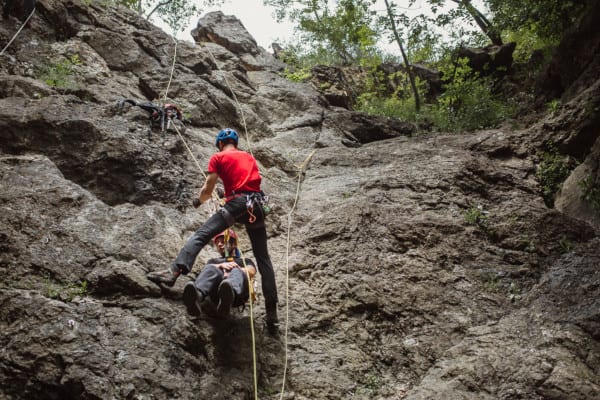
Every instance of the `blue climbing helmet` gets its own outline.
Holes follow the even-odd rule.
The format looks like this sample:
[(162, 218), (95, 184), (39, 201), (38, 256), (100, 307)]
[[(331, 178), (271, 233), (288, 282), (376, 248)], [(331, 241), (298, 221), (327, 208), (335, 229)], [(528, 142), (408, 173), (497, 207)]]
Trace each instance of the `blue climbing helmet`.
[(233, 140), (236, 146), (237, 146), (239, 138), (239, 137), (238, 133), (234, 130), (230, 128), (226, 128), (224, 129), (223, 129), (217, 134), (215, 144), (217, 148), (219, 147), (219, 143), (225, 141), (229, 139)]

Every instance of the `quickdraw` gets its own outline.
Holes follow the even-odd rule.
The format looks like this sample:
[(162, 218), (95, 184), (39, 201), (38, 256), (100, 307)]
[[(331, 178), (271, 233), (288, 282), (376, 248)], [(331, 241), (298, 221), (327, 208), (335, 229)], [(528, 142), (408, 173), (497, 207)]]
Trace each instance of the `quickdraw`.
[(264, 217), (271, 213), (271, 208), (269, 204), (269, 197), (261, 191), (249, 194), (246, 194), (246, 205), (249, 216), (249, 223), (253, 223), (256, 221), (256, 217), (254, 213), (254, 207), (255, 205), (259, 206), (262, 211)]
[(253, 197), (247, 195), (246, 199), (246, 203), (247, 211), (249, 216), (248, 221), (249, 223), (253, 223), (256, 221), (256, 217), (253, 212), (254, 210), (254, 201)]
[(185, 123), (183, 114), (180, 108), (173, 104), (167, 103), (163, 105), (159, 105), (152, 102), (137, 102), (136, 100), (128, 99), (122, 99), (117, 104), (118, 112), (123, 112), (125, 104), (128, 104), (139, 107), (149, 113), (149, 130), (151, 131), (154, 124), (159, 123), (161, 132), (164, 132), (169, 129), (171, 122), (178, 121), (182, 124)]

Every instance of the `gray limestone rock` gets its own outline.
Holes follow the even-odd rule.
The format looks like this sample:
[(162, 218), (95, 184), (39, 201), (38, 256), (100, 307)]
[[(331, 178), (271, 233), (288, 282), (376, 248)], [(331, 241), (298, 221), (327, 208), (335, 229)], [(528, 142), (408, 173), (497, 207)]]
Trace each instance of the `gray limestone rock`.
[[(284, 399), (497, 399), (532, 398), (586, 400), (600, 397), (598, 225), (579, 217), (568, 196), (573, 185), (567, 181), (557, 210), (545, 206), (535, 176), (535, 152), (551, 136), (568, 154), (585, 156), (579, 171), (597, 171), (597, 149), (591, 150), (597, 119), (584, 112), (595, 101), (597, 84), (592, 81), (559, 112), (524, 130), (504, 128), (461, 134), (425, 134), (403, 121), (369, 116), (333, 106), (312, 84), (287, 81), (276, 73), (281, 64), (257, 46), (238, 20), (218, 13), (204, 16), (196, 30), (197, 44), (176, 43), (166, 34), (123, 7), (73, 1), (38, 0), (39, 12), (0, 60), (0, 399), (253, 399), (255, 366), (259, 398), (278, 399), (285, 373)], [(173, 289), (160, 288), (145, 279), (145, 272), (168, 267), (185, 241), (212, 212), (209, 206), (193, 209), (190, 201), (203, 182), (202, 172), (214, 150), (214, 134), (227, 125), (241, 134), (240, 147), (256, 156), (274, 210), (267, 220), (269, 250), (275, 265), (279, 294), (280, 336), (269, 336), (264, 325), (264, 301), (234, 312), (231, 321), (218, 321), (206, 313), (190, 319), (181, 300), (182, 288), (216, 252), (210, 246), (202, 250), (191, 274), (179, 278)], [(177, 103), (186, 117), (187, 130), (149, 128), (149, 114), (135, 106), (118, 111), (119, 100)], [(46, 83), (41, 72), (59, 62), (71, 62), (67, 86)], [(251, 258), (251, 246), (242, 226), (236, 226), (244, 253)], [(0, 27), (0, 37), (7, 37), (12, 19)]]

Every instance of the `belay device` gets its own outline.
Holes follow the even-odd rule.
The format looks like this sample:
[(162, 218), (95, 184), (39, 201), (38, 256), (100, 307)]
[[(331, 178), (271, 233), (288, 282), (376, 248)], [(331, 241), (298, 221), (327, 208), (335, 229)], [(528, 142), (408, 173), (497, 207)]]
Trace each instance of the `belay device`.
[(180, 108), (173, 104), (167, 103), (163, 105), (156, 104), (152, 102), (140, 102), (130, 99), (124, 99), (117, 102), (118, 111), (121, 112), (126, 104), (139, 107), (149, 113), (149, 130), (151, 131), (154, 124), (159, 124), (162, 132), (163, 132), (169, 129), (171, 123), (177, 123), (185, 129), (183, 124), (184, 118)]

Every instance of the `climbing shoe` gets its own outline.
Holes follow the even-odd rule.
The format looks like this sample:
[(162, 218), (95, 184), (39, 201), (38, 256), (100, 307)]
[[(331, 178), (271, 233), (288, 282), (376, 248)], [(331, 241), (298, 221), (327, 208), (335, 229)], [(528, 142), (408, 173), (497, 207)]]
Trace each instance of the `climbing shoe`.
[(218, 316), (222, 318), (226, 318), (229, 314), (230, 310), (235, 298), (235, 293), (233, 288), (228, 280), (223, 280), (219, 286), (218, 291), (218, 296), (219, 300), (216, 311)]
[(204, 299), (204, 295), (199, 291), (197, 290), (193, 281), (189, 281), (184, 287), (183, 296), (183, 301), (186, 307), (188, 314), (192, 316), (199, 316), (201, 313), (201, 305)]
[(171, 288), (175, 283), (178, 277), (181, 273), (180, 269), (176, 272), (169, 268), (161, 271), (154, 271), (147, 274), (147, 278), (151, 281), (158, 284), (163, 284)]
[(267, 303), (266, 306), (266, 321), (267, 329), (270, 334), (274, 334), (277, 333), (278, 328), (277, 305), (276, 303)]

